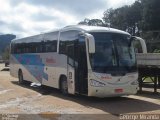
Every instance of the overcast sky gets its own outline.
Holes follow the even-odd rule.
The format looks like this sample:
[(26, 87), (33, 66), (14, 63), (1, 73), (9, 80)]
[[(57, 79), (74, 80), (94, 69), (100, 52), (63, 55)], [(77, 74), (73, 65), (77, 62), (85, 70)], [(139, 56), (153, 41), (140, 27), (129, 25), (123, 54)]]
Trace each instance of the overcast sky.
[(86, 18), (93, 19), (93, 18), (97, 18), (101, 19), (103, 16), (103, 12), (108, 9), (112, 7), (113, 8), (121, 7), (123, 5), (128, 5), (132, 4), (135, 0), (0, 0), (0, 33), (12, 33), (18, 36), (22, 36), (22, 37), (31, 35), (36, 34), (47, 31), (57, 28), (61, 28), (68, 25), (74, 25), (83, 20)]

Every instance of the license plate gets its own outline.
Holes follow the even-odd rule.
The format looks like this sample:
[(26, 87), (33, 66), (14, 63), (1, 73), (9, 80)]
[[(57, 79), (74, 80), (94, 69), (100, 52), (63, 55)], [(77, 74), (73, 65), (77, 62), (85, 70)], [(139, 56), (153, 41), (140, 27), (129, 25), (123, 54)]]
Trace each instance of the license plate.
[(115, 89), (115, 93), (122, 93), (123, 91), (123, 89)]

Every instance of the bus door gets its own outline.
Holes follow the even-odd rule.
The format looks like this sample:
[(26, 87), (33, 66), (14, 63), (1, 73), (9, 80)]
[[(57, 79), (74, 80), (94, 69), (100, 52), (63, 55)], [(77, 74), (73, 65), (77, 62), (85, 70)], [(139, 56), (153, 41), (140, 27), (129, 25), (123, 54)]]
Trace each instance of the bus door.
[(79, 38), (79, 42), (76, 42), (72, 44), (68, 45), (67, 46), (67, 64), (68, 62), (67, 67), (67, 71), (68, 77), (67, 75), (68, 81), (68, 89), (69, 93), (73, 94), (76, 93), (83, 94), (87, 94), (88, 92), (88, 87), (87, 70), (87, 62), (86, 51), (85, 40), (84, 36), (83, 36)]
[(75, 59), (75, 50), (74, 52), (75, 48), (74, 44), (69, 44), (71, 45), (67, 45), (67, 77), (68, 87), (68, 91), (70, 94), (74, 94), (75, 92), (75, 68), (76, 64)]
[(85, 36), (79, 36), (79, 41), (77, 45), (75, 50), (76, 54), (75, 55), (75, 59), (77, 60), (78, 64), (75, 70), (76, 80), (76, 91), (78, 91), (78, 93), (86, 95), (87, 93), (88, 95), (88, 82), (87, 71), (88, 73), (87, 62), (86, 47), (85, 40)]

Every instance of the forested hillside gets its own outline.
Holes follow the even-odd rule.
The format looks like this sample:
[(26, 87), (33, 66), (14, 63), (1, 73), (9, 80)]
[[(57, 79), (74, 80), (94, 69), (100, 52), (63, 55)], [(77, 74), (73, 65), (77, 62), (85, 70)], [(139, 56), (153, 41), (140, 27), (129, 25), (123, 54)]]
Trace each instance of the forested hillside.
[(12, 40), (16, 38), (16, 36), (12, 34), (7, 34), (3, 35), (0, 35), (0, 55), (1, 57), (4, 52), (7, 46), (9, 46), (9, 45), (11, 41)]

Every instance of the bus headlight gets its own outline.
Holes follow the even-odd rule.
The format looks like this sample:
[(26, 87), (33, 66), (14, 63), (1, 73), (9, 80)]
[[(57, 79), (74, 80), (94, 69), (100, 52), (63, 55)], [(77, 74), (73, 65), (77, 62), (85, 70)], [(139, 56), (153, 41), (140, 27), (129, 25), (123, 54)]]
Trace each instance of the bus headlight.
[(104, 83), (91, 79), (90, 81), (90, 85), (96, 87), (104, 87), (106, 85)]
[(132, 82), (131, 85), (138, 85), (138, 81), (136, 80)]

